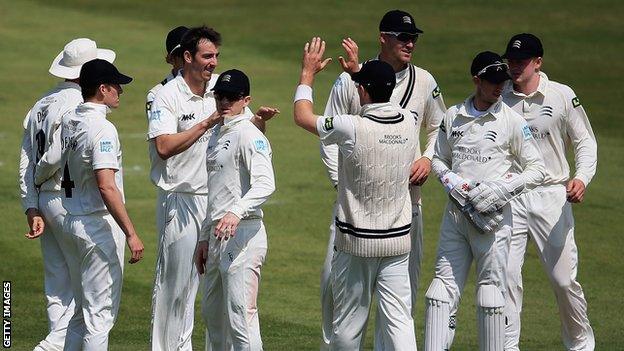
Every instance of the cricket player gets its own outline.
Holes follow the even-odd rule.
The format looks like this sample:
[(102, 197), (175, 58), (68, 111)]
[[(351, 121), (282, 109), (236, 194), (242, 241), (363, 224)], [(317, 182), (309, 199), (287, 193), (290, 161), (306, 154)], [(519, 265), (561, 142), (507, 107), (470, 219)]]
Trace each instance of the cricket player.
[(80, 73), (80, 87), (85, 102), (63, 117), (61, 126), (62, 174), (61, 187), (63, 191), (62, 203), (67, 212), (62, 230), (69, 236), (70, 245), (66, 254), (70, 262), (71, 285), (74, 291), (75, 311), (69, 323), (64, 350), (107, 350), (109, 333), (116, 319), (121, 296), (124, 260), (124, 240), (132, 253), (129, 263), (135, 263), (142, 259), (144, 247), (129, 217), (124, 204), (121, 158), (122, 152), (116, 128), (107, 118), (107, 114), (119, 106), (119, 95), (123, 92), (121, 85), (130, 83), (132, 78), (120, 73), (114, 65), (105, 60), (95, 59), (84, 64)]
[(204, 275), (204, 295), (202, 301), (202, 315), (207, 327), (213, 350), (229, 350), (231, 345), (233, 350), (262, 350), (262, 344), (258, 316), (257, 299), (260, 280), (260, 270), (267, 252), (267, 239), (261, 206), (275, 190), (274, 172), (271, 161), (272, 151), (267, 138), (250, 121), (245, 109), (251, 101), (249, 79), (243, 72), (235, 69), (222, 72), (213, 88), (217, 110), (223, 121), (213, 128), (208, 144), (206, 167), (209, 192), (208, 197), (207, 216), (203, 224), (196, 255), (197, 270)]
[[(574, 237), (574, 221), (571, 204), (582, 202), (585, 191), (596, 171), (597, 161), (597, 143), (586, 113), (574, 91), (568, 86), (551, 80), (541, 71), (543, 52), (542, 42), (535, 35), (523, 33), (514, 36), (510, 39), (503, 57), (507, 59), (510, 69), (512, 80), (503, 93), (503, 101), (525, 119), (537, 144), (547, 163), (545, 180), (540, 186), (519, 196), (512, 202), (513, 232), (508, 266), (507, 325), (505, 350), (518, 350), (523, 291), (521, 271), (529, 235), (535, 245), (542, 264), (548, 276), (556, 297), (562, 328), (562, 339), (566, 350), (593, 350), (595, 342), (592, 328), (587, 315), (587, 303), (581, 286), (577, 281), (578, 253)], [(566, 152), (570, 147), (575, 153), (575, 174), (570, 180), (570, 168), (566, 159)]]
[[(524, 119), (502, 102), (500, 96), (505, 83), (509, 78), (507, 66), (499, 55), (488, 51), (478, 54), (473, 60), (470, 71), (476, 88), (474, 93), (462, 103), (449, 108), (439, 131), (433, 162), (433, 169), (449, 194), (450, 200), (443, 215), (434, 278), (426, 293), (425, 334), (425, 351), (450, 350), (454, 334), (455, 320), (449, 313), (457, 309), (472, 261), (476, 263), (477, 282), (476, 291), (477, 318), (480, 350), (494, 351), (503, 349), (504, 338), (505, 274), (512, 222), (509, 201), (524, 189), (534, 187), (544, 179), (544, 164), (534, 139)], [(518, 172), (514, 172), (514, 161), (519, 165)]]
[[(218, 63), (219, 47), (221, 43), (221, 35), (213, 29), (203, 26), (189, 29), (182, 38), (181, 47), (184, 59), (183, 72), (162, 87), (154, 99), (148, 123), (148, 140), (154, 145), (150, 148), (152, 165), (151, 180), (159, 188), (157, 204), (157, 227), (159, 231), (158, 252), (152, 303), (152, 350), (192, 350), (191, 338), (194, 321), (194, 304), (199, 280), (193, 258), (202, 224), (206, 216), (208, 195), (206, 161), (207, 143), (210, 137), (209, 129), (222, 120), (216, 109), (214, 95), (211, 90), (219, 75), (213, 73)], [(265, 122), (280, 111), (273, 108), (261, 107), (255, 116), (246, 109), (252, 121), (259, 129), (264, 130)]]
[(81, 38), (70, 41), (53, 61), (49, 70), (51, 74), (64, 80), (36, 102), (26, 117), (24, 134), (21, 152), (19, 177), (22, 203), (27, 215), (30, 230), (26, 237), (33, 240), (43, 234), (40, 239), (44, 268), (44, 289), (47, 304), (48, 334), (35, 348), (35, 350), (63, 350), (67, 326), (74, 312), (73, 291), (71, 287), (69, 267), (66, 257), (70, 238), (63, 233), (62, 227), (66, 212), (61, 203), (60, 165), (60, 123), (63, 115), (74, 110), (83, 100), (78, 82), (82, 64), (97, 57), (113, 62), (115, 54), (112, 50), (98, 49), (95, 42), (86, 38)]
[[(415, 138), (418, 145), (410, 176), (413, 218), (411, 230), (412, 247), (409, 261), (412, 298), (412, 306), (415, 307), (422, 256), (423, 227), (420, 194), (420, 187), (426, 180), (431, 169), (431, 160), (438, 131), (438, 127), (444, 116), (446, 110), (440, 90), (433, 76), (427, 71), (411, 63), (412, 54), (419, 36), (423, 31), (416, 27), (413, 17), (408, 13), (397, 9), (386, 13), (381, 20), (379, 26), (380, 54), (375, 58), (388, 63), (393, 67), (396, 77), (396, 85), (389, 101), (403, 108), (408, 109), (417, 128)], [(348, 37), (341, 43), (347, 55), (339, 60), (345, 72), (338, 77), (331, 91), (325, 110), (325, 116), (348, 114), (355, 115), (359, 114), (361, 107), (356, 87), (350, 75), (360, 69), (357, 43)], [(327, 347), (331, 333), (332, 318), (331, 289), (329, 282), (334, 243), (335, 227), (332, 220), (327, 253), (321, 277), (321, 293), (323, 338), (322, 349)], [(333, 185), (337, 188), (338, 176), (338, 146), (334, 144), (328, 145), (321, 143), (321, 156)], [(424, 151), (421, 155), (419, 134), (423, 128), (427, 135)], [(383, 350), (382, 344), (375, 347)]]
[(322, 60), (326, 44), (319, 38), (315, 38), (305, 45), (300, 82), (295, 94), (294, 117), (297, 124), (308, 131), (320, 136), (322, 143), (339, 145), (338, 168), (338, 197), (335, 221), (336, 228), (335, 247), (330, 278), (333, 300), (333, 325), (329, 339), (329, 350), (355, 350), (360, 348), (374, 294), (378, 301), (379, 309), (377, 337), (382, 338), (385, 350), (416, 350), (415, 332), (411, 312), (411, 296), (408, 266), (411, 238), (412, 204), (409, 192), (409, 174), (418, 146), (416, 125), (411, 112), (389, 102), (397, 80), (391, 64), (378, 60), (369, 61), (356, 73), (352, 75), (362, 107), (359, 115), (316, 116), (313, 112), (312, 87), (315, 74), (322, 70), (331, 59)]
[[(183, 36), (188, 30), (188, 28), (184, 26), (179, 26), (169, 31), (167, 35), (165, 45), (167, 54), (165, 57), (165, 61), (172, 66), (170, 73), (158, 84), (151, 88), (148, 93), (146, 99), (146, 114), (149, 121), (152, 103), (158, 91), (167, 83), (176, 77), (181, 69), (183, 68), (184, 61), (181, 48), (181, 41)], [(150, 153), (151, 156), (154, 153)]]

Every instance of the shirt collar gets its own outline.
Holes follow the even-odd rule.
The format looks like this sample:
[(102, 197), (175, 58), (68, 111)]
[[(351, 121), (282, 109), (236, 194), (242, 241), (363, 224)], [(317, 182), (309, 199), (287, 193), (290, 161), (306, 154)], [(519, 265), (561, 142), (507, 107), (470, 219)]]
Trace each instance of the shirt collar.
[(360, 114), (362, 116), (370, 114), (380, 118), (389, 117), (396, 117), (398, 109), (398, 106), (393, 105), (390, 101), (385, 103), (373, 103), (362, 106)]
[(84, 115), (91, 114), (96, 115), (101, 115), (104, 117), (113, 111), (106, 105), (97, 103), (90, 102), (86, 102), (79, 105), (76, 110), (77, 114)]
[[(397, 83), (401, 81), (403, 79), (408, 75), (410, 63), (408, 63), (406, 67), (402, 70), (397, 72), (395, 72), (396, 78)], [(370, 60), (380, 60), (379, 55), (379, 54), (374, 58)]]
[(481, 118), (490, 115), (495, 118), (498, 118), (502, 110), (502, 99), (500, 96), (497, 102), (493, 104), (485, 111), (483, 115), (479, 116), (475, 116), (470, 114), (469, 110), (466, 106), (473, 103), (474, 98), (475, 94), (473, 93), (466, 99), (460, 107), (457, 113), (459, 115), (470, 118), (477, 118), (477, 117)]
[(507, 92), (519, 97), (525, 98), (528, 97), (532, 97), (539, 93), (543, 96), (545, 96), (549, 80), (546, 74), (540, 71), (539, 73), (539, 81), (538, 85), (537, 90), (529, 94), (525, 94), (517, 91), (514, 89), (511, 81), (510, 80), (505, 89)]
[(207, 82), (206, 87), (206, 89), (203, 96), (199, 96), (193, 93), (188, 85), (184, 79), (183, 74), (179, 74), (174, 78), (177, 82), (179, 90), (187, 99), (187, 101), (192, 99), (194, 97), (198, 97), (203, 98), (212, 97), (212, 93), (210, 90), (210, 82)]
[(226, 127), (230, 127), (234, 125), (243, 120), (249, 120), (253, 115), (248, 109), (244, 109), (242, 113), (238, 115), (232, 116), (225, 116), (223, 121), (223, 125)]
[(61, 89), (76, 89), (79, 91), (81, 91), (79, 84), (69, 81), (61, 81), (60, 83), (59, 81), (58, 88)]

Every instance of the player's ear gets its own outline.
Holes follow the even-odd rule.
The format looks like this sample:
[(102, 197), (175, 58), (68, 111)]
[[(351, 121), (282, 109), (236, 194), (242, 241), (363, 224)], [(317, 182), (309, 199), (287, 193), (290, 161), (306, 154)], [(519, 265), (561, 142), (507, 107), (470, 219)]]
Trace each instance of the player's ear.
[(247, 107), (249, 105), (252, 99), (251, 96), (246, 96), (243, 98), (244, 106)]
[(384, 45), (386, 42), (386, 40), (383, 34), (381, 32), (379, 35), (379, 40), (382, 45)]
[(479, 85), (480, 81), (481, 81), (479, 77), (475, 76), (474, 77), (473, 75), (472, 80), (475, 85)]
[(542, 62), (542, 57), (538, 57), (534, 59), (535, 61), (535, 68), (536, 72), (542, 71), (541, 70)]
[(193, 58), (191, 53), (189, 52), (191, 51), (186, 50), (183, 55), (185, 63), (191, 63)]

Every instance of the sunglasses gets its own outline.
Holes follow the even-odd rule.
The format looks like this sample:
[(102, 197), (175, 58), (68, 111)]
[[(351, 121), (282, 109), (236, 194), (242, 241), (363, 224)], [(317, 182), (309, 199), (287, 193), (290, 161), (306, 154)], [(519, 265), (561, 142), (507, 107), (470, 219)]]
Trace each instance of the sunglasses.
[(231, 102), (240, 100), (245, 97), (244, 96), (243, 94), (231, 92), (215, 92), (215, 96), (218, 100), (223, 98)]
[(507, 71), (509, 69), (507, 64), (505, 63), (496, 63), (488, 65), (482, 69), (478, 72), (477, 72), (476, 76), (479, 76), (487, 72), (490, 68), (494, 68), (496, 70), (494, 71), (499, 71), (503, 70)]
[(402, 32), (380, 32), (383, 34), (391, 35), (395, 37), (400, 41), (404, 43), (412, 42), (415, 43), (417, 42), (419, 36), (418, 34), (414, 34)]

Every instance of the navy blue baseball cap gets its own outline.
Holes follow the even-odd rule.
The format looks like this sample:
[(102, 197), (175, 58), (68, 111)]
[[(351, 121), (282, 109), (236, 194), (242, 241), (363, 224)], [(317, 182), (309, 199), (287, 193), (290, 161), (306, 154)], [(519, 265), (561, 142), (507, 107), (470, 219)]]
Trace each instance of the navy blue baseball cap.
[(395, 32), (400, 33), (419, 34), (424, 32), (415, 26), (414, 19), (409, 13), (399, 10), (391, 10), (384, 15), (381, 20), (379, 26), (379, 32)]
[(184, 26), (178, 26), (169, 32), (166, 38), (166, 50), (169, 55), (173, 54), (176, 51), (181, 48), (181, 40), (184, 35), (188, 30), (188, 28)]
[(220, 74), (215, 85), (211, 90), (217, 93), (221, 93), (238, 94), (242, 96), (249, 96), (250, 92), (250, 83), (249, 79), (245, 73), (239, 70), (235, 69), (231, 69), (224, 72)]
[(94, 59), (84, 64), (81, 69), (79, 78), (80, 86), (85, 87), (97, 86), (100, 84), (119, 84), (121, 85), (131, 83), (132, 78), (121, 73), (118, 70), (113, 64), (105, 60), (99, 59)]
[(543, 57), (543, 47), (539, 38), (533, 34), (527, 33), (521, 33), (513, 36), (509, 41), (507, 45), (506, 50), (502, 57), (506, 59), (523, 59), (535, 57)]
[(365, 63), (359, 71), (351, 75), (353, 81), (365, 87), (368, 91), (373, 90), (377, 91), (392, 92), (396, 84), (396, 75), (391, 65), (381, 60), (372, 60)]
[(470, 71), (472, 76), (476, 76), (489, 82), (497, 84), (510, 79), (508, 71), (508, 65), (503, 61), (502, 57), (495, 53), (490, 51), (484, 51), (476, 55), (472, 62)]

